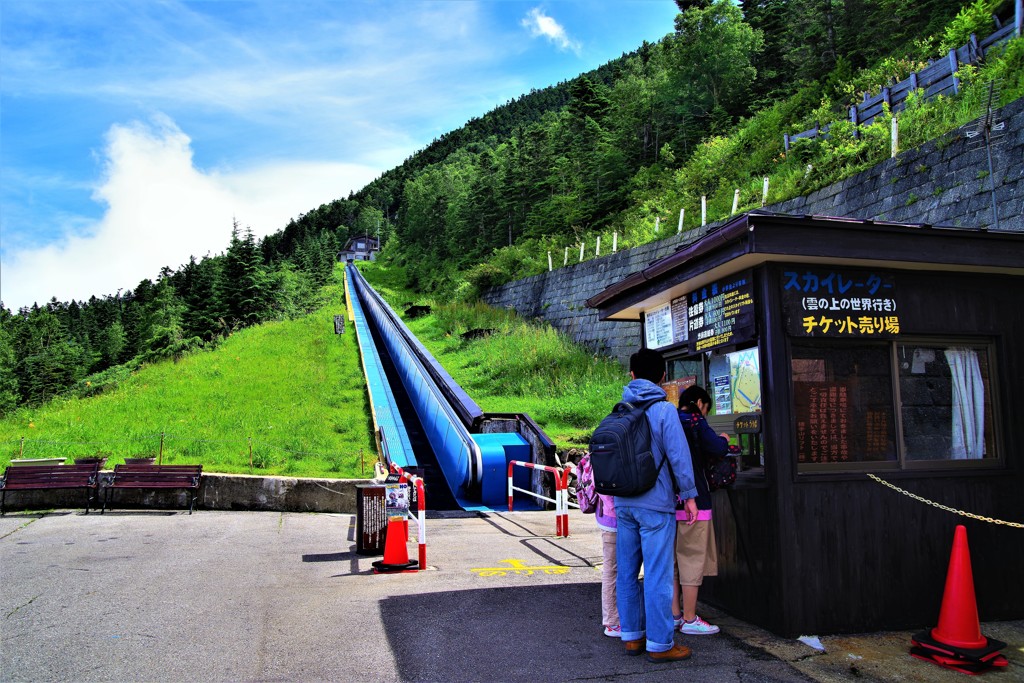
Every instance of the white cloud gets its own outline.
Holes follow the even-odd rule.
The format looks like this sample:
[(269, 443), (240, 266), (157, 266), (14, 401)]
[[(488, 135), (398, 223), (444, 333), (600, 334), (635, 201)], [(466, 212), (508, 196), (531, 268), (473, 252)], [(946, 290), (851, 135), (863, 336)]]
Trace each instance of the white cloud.
[(104, 176), (93, 197), (107, 206), (102, 218), (73, 232), (68, 229), (63, 239), (39, 248), (8, 251), (0, 271), (0, 300), (12, 311), (34, 302), (44, 305), (52, 296), (63, 302), (116, 293), (118, 288), (132, 289), (144, 278), (154, 279), (164, 265), (176, 269), (194, 255), (199, 258), (209, 253), (219, 253), (228, 246), (233, 218), (252, 229), (257, 238), (283, 229), (291, 218), (364, 186), (380, 173), (378, 169), (353, 164), (282, 161), (248, 169), (206, 172), (193, 166), (191, 139), (168, 118), (161, 116), (149, 124), (112, 125), (106, 136)]
[(528, 29), (533, 37), (544, 37), (554, 44), (561, 50), (568, 50), (577, 54), (581, 51), (579, 42), (571, 39), (564, 28), (553, 18), (547, 15), (539, 8), (532, 8), (521, 22), (522, 26)]

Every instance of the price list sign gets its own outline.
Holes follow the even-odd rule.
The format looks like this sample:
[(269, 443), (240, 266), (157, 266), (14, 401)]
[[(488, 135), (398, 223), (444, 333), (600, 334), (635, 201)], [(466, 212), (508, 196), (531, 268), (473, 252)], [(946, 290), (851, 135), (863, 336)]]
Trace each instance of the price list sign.
[(687, 312), (688, 326), (688, 337), (691, 353), (697, 353), (750, 340), (755, 336), (753, 295), (751, 271), (744, 271), (729, 278), (714, 282), (689, 294)]

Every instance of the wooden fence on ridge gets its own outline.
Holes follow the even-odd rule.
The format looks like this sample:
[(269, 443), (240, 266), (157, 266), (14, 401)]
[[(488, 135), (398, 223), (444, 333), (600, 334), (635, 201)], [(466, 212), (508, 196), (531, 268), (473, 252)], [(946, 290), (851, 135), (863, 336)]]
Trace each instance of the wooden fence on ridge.
[[(951, 49), (946, 57), (935, 61), (920, 71), (911, 74), (909, 78), (881, 89), (879, 93), (872, 96), (865, 92), (863, 101), (849, 107), (849, 120), (855, 125), (868, 125), (885, 110), (883, 106), (887, 104), (893, 113), (902, 110), (910, 93), (920, 89), (927, 100), (943, 94), (958, 94), (961, 85), (955, 74), (960, 66), (979, 62), (992, 47), (1000, 45), (1013, 37), (1021, 35), (1022, 9), (1022, 0), (1016, 0), (1014, 22), (1001, 25), (998, 17), (993, 17), (997, 26), (996, 31), (980, 41), (972, 34), (969, 42), (957, 49)], [(802, 138), (826, 137), (831, 125), (820, 126), (816, 124), (814, 128), (792, 135), (784, 134), (784, 148), (788, 152), (793, 141)], [(858, 135), (855, 127), (854, 135)]]

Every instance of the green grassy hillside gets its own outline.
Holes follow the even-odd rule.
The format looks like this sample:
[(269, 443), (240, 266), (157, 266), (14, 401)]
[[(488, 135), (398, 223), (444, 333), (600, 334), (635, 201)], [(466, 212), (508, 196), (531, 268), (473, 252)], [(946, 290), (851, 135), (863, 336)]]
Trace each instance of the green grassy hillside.
[[(108, 456), (107, 468), (130, 456), (162, 454), (162, 463), (200, 463), (210, 472), (353, 478), (369, 473), (376, 457), (371, 419), (356, 337), (350, 324), (344, 335), (333, 334), (333, 315), (344, 311), (340, 267), (335, 272), (336, 283), (326, 288), (328, 303), (315, 313), (293, 321), (268, 323), (236, 332), (213, 351), (196, 351), (177, 362), (168, 360), (148, 365), (98, 395), (85, 398), (59, 398), (39, 408), (22, 408), (0, 422), (0, 467), (13, 458)], [(551, 329), (481, 305), (447, 304), (419, 300), (433, 305), (433, 314), (410, 322), (410, 328), (486, 412), (529, 412), (562, 450), (585, 442), (593, 427), (618, 399), (625, 374), (615, 362), (590, 355)], [(419, 299), (404, 288), (405, 274), (400, 268), (361, 263), (368, 280), (401, 312), (404, 303)], [(464, 342), (459, 334), (473, 328), (495, 329), (493, 336)]]
[(0, 466), (12, 458), (75, 457), (99, 454), (108, 456), (108, 467), (136, 454), (158, 455), (162, 442), (163, 463), (202, 463), (207, 471), (305, 476), (360, 477), (362, 457), (371, 468), (375, 453), (365, 389), (355, 336), (350, 326), (344, 335), (333, 334), (333, 314), (342, 312), (342, 289), (337, 283), (327, 288), (329, 303), (314, 314), (292, 321), (268, 323), (236, 332), (214, 351), (192, 353), (178, 362), (165, 361), (146, 366), (114, 387), (95, 397), (58, 399), (40, 407), (20, 409), (0, 422)]

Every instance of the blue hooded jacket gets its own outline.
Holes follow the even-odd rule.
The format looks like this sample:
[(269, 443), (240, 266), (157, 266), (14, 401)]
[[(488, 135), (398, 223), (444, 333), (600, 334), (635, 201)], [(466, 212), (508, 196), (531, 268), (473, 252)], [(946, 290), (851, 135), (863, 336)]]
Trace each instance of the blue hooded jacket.
[[(651, 425), (652, 449), (656, 461), (659, 465), (666, 456), (668, 460), (661, 468), (654, 487), (641, 495), (633, 497), (615, 497), (615, 506), (636, 507), (674, 514), (676, 509), (676, 486), (682, 499), (695, 498), (697, 494), (688, 445), (675, 406), (665, 401), (666, 393), (657, 385), (645, 379), (635, 379), (624, 388), (622, 400), (628, 402), (662, 399), (647, 408), (646, 415)], [(675, 488), (671, 478), (675, 474)]]

